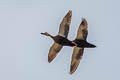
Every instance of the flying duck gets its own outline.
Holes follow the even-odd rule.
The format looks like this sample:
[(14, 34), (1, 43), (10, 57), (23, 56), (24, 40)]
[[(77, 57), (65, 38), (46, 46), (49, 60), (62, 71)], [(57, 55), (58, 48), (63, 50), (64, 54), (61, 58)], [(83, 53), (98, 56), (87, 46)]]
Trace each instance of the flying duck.
[(69, 11), (65, 16), (62, 21), (59, 27), (59, 31), (57, 35), (55, 36), (53, 36), (46, 32), (44, 33), (40, 33), (43, 35), (48, 36), (54, 40), (54, 43), (50, 48), (48, 55), (48, 61), (49, 63), (55, 58), (62, 48), (64, 46), (75, 46), (76, 44), (72, 41), (68, 40), (67, 38), (69, 31), (69, 27), (71, 22), (72, 12), (70, 9)]
[(75, 42), (77, 44), (74, 48), (73, 52), (72, 57), (70, 68), (70, 74), (74, 73), (76, 70), (80, 62), (80, 61), (82, 58), (84, 50), (84, 48), (92, 48), (96, 47), (96, 46), (90, 43), (88, 43), (86, 39), (88, 34), (88, 25), (86, 19), (82, 18), (82, 21), (77, 32), (77, 36), (76, 36), (75, 40), (72, 41)]

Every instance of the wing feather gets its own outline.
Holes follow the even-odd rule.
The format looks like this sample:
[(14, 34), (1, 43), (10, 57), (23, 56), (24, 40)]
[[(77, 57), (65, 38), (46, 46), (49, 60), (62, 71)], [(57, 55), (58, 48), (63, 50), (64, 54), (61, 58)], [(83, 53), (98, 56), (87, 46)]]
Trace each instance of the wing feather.
[(67, 38), (69, 31), (69, 26), (71, 22), (72, 12), (73, 11), (69, 11), (65, 16), (62, 21), (60, 25), (58, 35), (62, 36), (66, 38)]
[(87, 31), (88, 25), (86, 19), (82, 18), (82, 21), (77, 32), (77, 36), (76, 39), (79, 39), (86, 40), (88, 33), (88, 29)]
[(63, 46), (56, 43), (54, 43), (51, 47), (48, 54), (48, 61), (49, 63), (55, 58), (62, 48)]
[(81, 59), (82, 59), (84, 48), (75, 47), (73, 52), (71, 64), (70, 71), (71, 74), (75, 72), (79, 64)]

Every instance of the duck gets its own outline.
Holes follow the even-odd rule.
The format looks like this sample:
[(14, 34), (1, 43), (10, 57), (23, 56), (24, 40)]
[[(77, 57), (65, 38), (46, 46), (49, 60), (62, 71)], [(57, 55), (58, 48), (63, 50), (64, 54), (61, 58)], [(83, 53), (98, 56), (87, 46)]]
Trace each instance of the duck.
[(84, 50), (84, 48), (93, 48), (97, 47), (93, 44), (89, 43), (86, 39), (87, 39), (88, 31), (88, 24), (85, 18), (82, 18), (82, 20), (78, 29), (76, 38), (73, 40), (71, 41), (74, 42), (76, 45), (74, 48), (71, 61), (70, 68), (70, 74), (73, 74), (76, 70), (77, 69), (80, 62), (83, 56)]
[(72, 12), (70, 9), (68, 12), (64, 17), (61, 22), (59, 27), (59, 31), (57, 35), (55, 36), (53, 36), (47, 32), (43, 33), (41, 33), (41, 34), (49, 37), (54, 40), (54, 42), (52, 46), (50, 47), (48, 55), (48, 62), (50, 63), (58, 54), (63, 47), (64, 46), (71, 46), (72, 47), (76, 45), (75, 42), (71, 41), (67, 39), (69, 31), (69, 27), (71, 22)]

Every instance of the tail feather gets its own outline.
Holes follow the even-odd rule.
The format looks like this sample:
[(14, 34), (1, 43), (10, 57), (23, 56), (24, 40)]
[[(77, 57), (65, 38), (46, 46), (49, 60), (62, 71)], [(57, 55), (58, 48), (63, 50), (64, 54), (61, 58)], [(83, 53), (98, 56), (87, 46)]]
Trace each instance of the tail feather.
[(96, 46), (95, 45), (90, 43), (86, 43), (86, 47), (89, 48), (95, 48)]

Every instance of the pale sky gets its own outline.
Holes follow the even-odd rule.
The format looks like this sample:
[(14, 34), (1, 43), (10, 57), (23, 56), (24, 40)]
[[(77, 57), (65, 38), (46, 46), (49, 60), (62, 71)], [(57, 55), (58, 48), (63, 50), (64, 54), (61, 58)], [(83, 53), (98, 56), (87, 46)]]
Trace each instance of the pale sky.
[[(120, 80), (120, 53), (119, 47), (120, 43), (120, 36), (119, 38), (120, 30), (120, 1), (118, 0), (0, 0), (0, 80)], [(60, 52), (58, 56), (50, 63), (47, 62), (49, 48), (53, 44), (53, 40), (47, 37), (40, 35), (41, 32), (48, 32), (53, 35), (55, 35), (58, 33), (59, 25), (62, 19), (69, 10), (72, 10), (72, 20), (68, 37), (71, 40), (75, 38), (77, 33), (78, 28), (82, 17), (88, 21), (88, 29), (89, 33), (87, 39), (90, 42), (96, 45), (97, 47), (93, 49), (85, 49), (83, 58), (76, 72), (72, 75), (69, 74), (71, 58), (72, 57), (73, 49), (72, 47), (64, 47)]]

